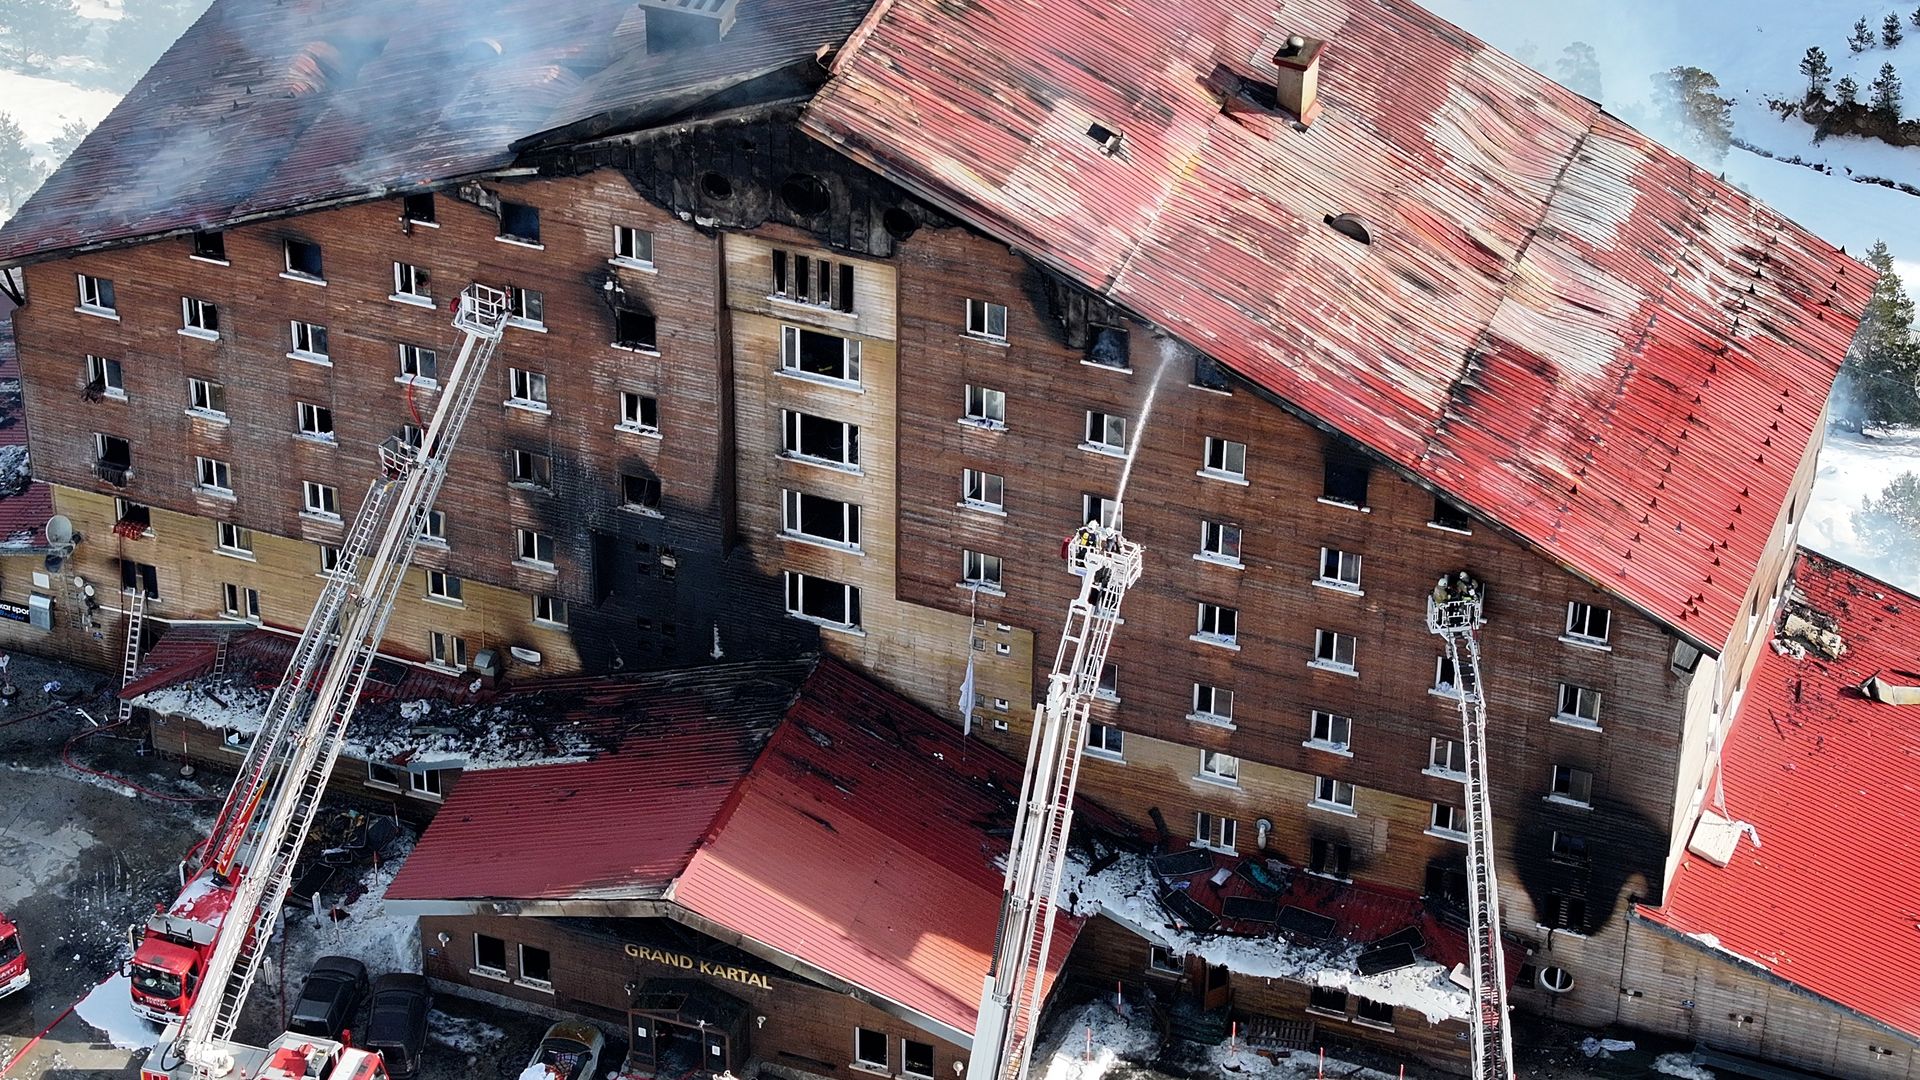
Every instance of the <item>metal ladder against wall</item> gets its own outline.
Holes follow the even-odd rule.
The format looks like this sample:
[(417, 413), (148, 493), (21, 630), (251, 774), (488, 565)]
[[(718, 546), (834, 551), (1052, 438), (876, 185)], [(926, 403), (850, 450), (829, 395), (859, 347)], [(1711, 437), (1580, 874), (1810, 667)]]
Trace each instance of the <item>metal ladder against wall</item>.
[(1446, 577), (1427, 604), (1428, 630), (1442, 638), (1458, 691), (1465, 765), (1465, 809), (1468, 841), (1467, 870), (1469, 897), (1469, 968), (1474, 1010), (1470, 1031), (1474, 1080), (1513, 1080), (1513, 1057), (1506, 998), (1505, 956), (1502, 948), (1499, 891), (1493, 855), (1493, 834), (1487, 767), (1486, 711), (1476, 630), (1483, 621), (1484, 594), (1480, 585), (1463, 575)]
[(1031, 1054), (1030, 1037), (1042, 1005), (1042, 986), (1049, 957), (1059, 883), (1063, 873), (1079, 766), (1091, 707), (1125, 593), (1140, 578), (1141, 548), (1110, 529), (1094, 532), (1094, 543), (1075, 555), (1084, 573), (1080, 594), (1070, 605), (1044, 703), (1036, 712), (1005, 876), (1003, 905), (992, 964), (985, 980), (967, 1080), (1024, 1080)]
[[(126, 612), (126, 639), (123, 658), (122, 677), (120, 687), (122, 691), (133, 682), (139, 665), (146, 599), (144, 590), (137, 583), (128, 600)], [(118, 721), (124, 723), (130, 719), (133, 707), (129, 699), (121, 697), (118, 703)]]

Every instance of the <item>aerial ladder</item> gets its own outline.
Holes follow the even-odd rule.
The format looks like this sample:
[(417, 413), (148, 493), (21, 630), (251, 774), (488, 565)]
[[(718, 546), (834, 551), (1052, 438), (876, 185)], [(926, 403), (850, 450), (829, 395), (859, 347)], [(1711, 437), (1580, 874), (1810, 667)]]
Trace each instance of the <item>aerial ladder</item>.
[(1091, 521), (1069, 541), (1068, 556), (1082, 576), (1080, 592), (1070, 605), (1043, 703), (1036, 711), (1003, 884), (1003, 902), (991, 966), (985, 978), (966, 1080), (1025, 1080), (1031, 1055), (1031, 1036), (1043, 1002), (1042, 987), (1050, 951), (1058, 889), (1063, 871), (1080, 762), (1089, 716), (1125, 593), (1141, 576), (1142, 548), (1112, 529)]
[(1469, 973), (1474, 1012), (1470, 1029), (1474, 1080), (1514, 1080), (1513, 1058), (1506, 999), (1505, 958), (1501, 943), (1499, 894), (1492, 849), (1493, 835), (1486, 758), (1486, 710), (1480, 674), (1480, 654), (1477, 632), (1484, 615), (1484, 590), (1479, 582), (1462, 572), (1441, 578), (1427, 603), (1428, 631), (1441, 637), (1455, 677), (1465, 760), (1465, 812), (1467, 819), (1467, 878), (1469, 894)]
[(446, 474), (448, 463), (501, 338), (508, 312), (505, 293), (476, 284), (463, 291), (453, 323), (466, 336), (419, 443), (392, 438), (379, 448), (381, 473), (372, 483), (324, 586), (209, 837), (198, 853), (198, 873), (186, 889), (203, 897), (214, 888), (227, 894), (205, 950), (203, 966), (180, 1021), (169, 1024), (143, 1072), (143, 1080), (278, 1077), (282, 1068), (303, 1077), (318, 1054), (335, 1076), (384, 1077), (378, 1057), (308, 1037), (289, 1035), (267, 1050), (232, 1043), (240, 1010), (292, 880), (300, 849), (313, 823), (349, 722), (393, 610), (394, 602)]

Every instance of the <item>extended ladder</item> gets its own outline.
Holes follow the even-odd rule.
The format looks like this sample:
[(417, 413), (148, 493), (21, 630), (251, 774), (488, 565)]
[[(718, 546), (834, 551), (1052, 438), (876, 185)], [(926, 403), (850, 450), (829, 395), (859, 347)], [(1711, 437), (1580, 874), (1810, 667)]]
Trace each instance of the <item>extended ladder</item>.
[(291, 882), (298, 854), (312, 824), (351, 717), (391, 615), (395, 599), (445, 475), (448, 462), (499, 341), (508, 313), (504, 293), (475, 284), (464, 291), (454, 325), (467, 335), (419, 446), (395, 439), (380, 447), (382, 474), (372, 485), (273, 698), (211, 838), (209, 863), (238, 880), (234, 901), (209, 958), (202, 988), (182, 1023), (177, 1045), (200, 1076), (219, 1076), (232, 1064), (229, 1044), (242, 1004)]
[(1507, 1021), (1505, 959), (1502, 947), (1499, 893), (1492, 848), (1493, 834), (1486, 759), (1486, 712), (1476, 631), (1482, 621), (1484, 596), (1480, 584), (1463, 573), (1444, 577), (1427, 603), (1427, 628), (1442, 639), (1453, 671), (1461, 717), (1465, 770), (1465, 809), (1468, 841), (1467, 872), (1469, 895), (1469, 969), (1475, 1015), (1470, 1029), (1474, 1080), (1513, 1080), (1511, 1033)]
[[(144, 618), (145, 590), (137, 580), (126, 608), (126, 640), (124, 649), (121, 687), (122, 691), (133, 682), (139, 665)], [(130, 700), (122, 696), (118, 704), (118, 721), (124, 722), (130, 719), (133, 707)]]
[(1078, 771), (1088, 718), (1125, 593), (1140, 577), (1142, 548), (1113, 530), (1091, 525), (1077, 533), (1070, 554), (1083, 573), (1080, 594), (1070, 605), (1043, 706), (1037, 708), (1007, 862), (1003, 904), (992, 963), (984, 984), (966, 1080), (1024, 1080), (1031, 1056), (1031, 1034), (1042, 1003), (1042, 985), (1050, 951), (1058, 888), (1064, 865)]

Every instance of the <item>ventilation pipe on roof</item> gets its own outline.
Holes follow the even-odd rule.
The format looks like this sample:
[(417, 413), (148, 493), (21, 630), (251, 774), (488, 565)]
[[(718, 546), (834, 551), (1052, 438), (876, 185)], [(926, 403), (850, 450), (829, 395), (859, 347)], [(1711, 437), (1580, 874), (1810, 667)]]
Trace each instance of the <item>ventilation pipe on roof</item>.
[(734, 23), (738, 0), (637, 0), (645, 19), (647, 51), (650, 55), (715, 44), (724, 38)]
[(1276, 104), (1280, 109), (1292, 113), (1303, 127), (1313, 123), (1320, 111), (1317, 95), (1317, 83), (1320, 57), (1325, 41), (1294, 34), (1285, 40), (1273, 58), (1277, 70), (1276, 87)]

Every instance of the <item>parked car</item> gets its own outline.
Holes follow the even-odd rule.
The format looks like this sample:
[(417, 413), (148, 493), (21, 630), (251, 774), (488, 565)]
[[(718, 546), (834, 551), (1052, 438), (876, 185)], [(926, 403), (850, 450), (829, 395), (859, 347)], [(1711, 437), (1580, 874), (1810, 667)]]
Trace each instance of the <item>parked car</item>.
[(591, 1080), (597, 1073), (600, 1058), (605, 1046), (604, 1036), (599, 1029), (588, 1023), (577, 1021), (562, 1021), (551, 1026), (544, 1035), (534, 1057), (522, 1075), (533, 1074), (538, 1067), (545, 1066), (552, 1080)]
[(419, 1072), (421, 1055), (427, 1038), (428, 1013), (431, 1007), (431, 993), (426, 979), (422, 975), (407, 973), (390, 973), (380, 977), (373, 983), (369, 1016), (360, 1044), (362, 1048), (381, 1052), (388, 1072), (396, 1080), (410, 1080)]
[(356, 1011), (368, 988), (368, 975), (365, 967), (359, 960), (342, 956), (325, 956), (317, 960), (307, 977), (291, 1010), (288, 1026), (290, 1032), (338, 1040), (353, 1023)]

